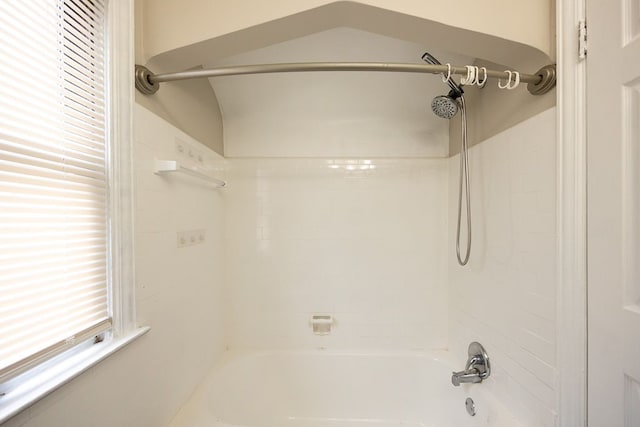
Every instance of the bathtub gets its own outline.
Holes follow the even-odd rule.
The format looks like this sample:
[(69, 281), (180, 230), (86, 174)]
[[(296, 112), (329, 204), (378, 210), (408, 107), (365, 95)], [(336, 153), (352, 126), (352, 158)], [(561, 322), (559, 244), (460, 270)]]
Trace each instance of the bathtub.
[[(415, 352), (382, 354), (374, 353), (333, 352), (326, 350), (308, 351), (277, 351), (248, 354), (226, 354), (221, 362), (214, 367), (171, 423), (171, 427), (361, 427), (367, 426), (382, 427), (511, 427), (520, 425), (486, 390), (486, 384), (466, 384), (461, 387), (453, 387), (450, 381), (451, 365), (446, 362), (447, 354)], [(474, 400), (477, 414), (472, 417), (465, 410), (465, 401), (468, 396)]]

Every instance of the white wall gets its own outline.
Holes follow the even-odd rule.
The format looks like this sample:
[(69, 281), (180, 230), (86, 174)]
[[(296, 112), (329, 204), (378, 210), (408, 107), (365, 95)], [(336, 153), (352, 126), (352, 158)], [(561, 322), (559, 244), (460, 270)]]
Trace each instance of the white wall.
[[(6, 427), (56, 427), (89, 426), (114, 427), (122, 426), (155, 427), (167, 425), (224, 347), (222, 327), (221, 272), (222, 246), (222, 209), (220, 195), (215, 191), (178, 179), (157, 177), (152, 172), (153, 157), (174, 158), (174, 139), (178, 137), (206, 155), (211, 162), (219, 161), (219, 157), (170, 125), (137, 105), (136, 109), (135, 164), (137, 208), (136, 215), (136, 282), (138, 323), (153, 328), (149, 333), (6, 423)], [(206, 229), (206, 244), (177, 249), (176, 230)]]
[[(229, 187), (226, 191), (226, 258), (228, 293), (225, 299), (228, 309), (228, 340), (231, 348), (387, 348), (400, 349), (423, 348), (445, 348), (447, 343), (446, 229), (447, 215), (447, 159), (233, 159), (229, 161)], [(337, 324), (330, 336), (314, 336), (307, 322), (312, 313), (334, 314)]]
[[(328, 1), (324, 0), (219, 1), (197, 0), (136, 0), (136, 62), (147, 66), (155, 73), (173, 72), (209, 66), (222, 60), (252, 51), (266, 48), (270, 53), (263, 61), (272, 62), (281, 59), (279, 42), (285, 44), (297, 38), (313, 37), (317, 33), (344, 28), (377, 34), (406, 45), (389, 51), (384, 41), (366, 55), (350, 52), (346, 56), (343, 47), (354, 40), (350, 37), (340, 39), (327, 50), (312, 46), (305, 52), (292, 58), (293, 62), (303, 61), (310, 56), (322, 61), (341, 59), (351, 61), (365, 57), (368, 61), (381, 62), (396, 60), (419, 63), (419, 55), (425, 50), (455, 54), (470, 58), (477, 58), (530, 73), (553, 61), (555, 44), (550, 30), (554, 25), (552, 1), (520, 2), (515, 8), (508, 0), (491, 0), (483, 2), (461, 0), (457, 6), (464, 14), (453, 13), (448, 2), (405, 0)], [(269, 110), (279, 101), (278, 111), (291, 105), (298, 110), (314, 109), (314, 114), (326, 107), (338, 114), (324, 128), (308, 120), (297, 127), (305, 126), (318, 135), (317, 140), (327, 139), (325, 129), (339, 131), (327, 140), (339, 143), (345, 128), (361, 121), (360, 132), (374, 138), (385, 138), (387, 128), (378, 124), (390, 117), (402, 125), (396, 129), (418, 141), (428, 135), (415, 110), (406, 106), (428, 98), (421, 92), (405, 98), (404, 105), (396, 109), (376, 98), (380, 88), (398, 86), (397, 94), (428, 86), (417, 76), (408, 77), (403, 85), (382, 76), (369, 79), (376, 85), (366, 93), (349, 99), (337, 106), (325, 99), (324, 82), (305, 83), (303, 87), (314, 89), (324, 95), (319, 98), (310, 93), (284, 92), (277, 77), (271, 76), (276, 96), (269, 97)], [(213, 94), (205, 88), (197, 87), (199, 83), (172, 82), (162, 84), (174, 89), (163, 89), (152, 98), (138, 99), (146, 106), (219, 152), (217, 141), (209, 136), (219, 131), (218, 111)], [(254, 116), (248, 118), (259, 123), (256, 132), (275, 131), (286, 141), (287, 134), (267, 120), (260, 121)], [(402, 151), (391, 155), (423, 155), (424, 148), (414, 143), (411, 152)], [(357, 88), (365, 81), (353, 75), (344, 80), (347, 86)], [(401, 54), (411, 44), (419, 46), (417, 54), (404, 59)], [(246, 109), (253, 99), (249, 91), (249, 103), (242, 106), (239, 113), (252, 115), (257, 107)], [(176, 109), (172, 100), (176, 97), (189, 102)], [(250, 83), (254, 77), (245, 76), (238, 79), (240, 85)], [(285, 115), (274, 115), (276, 124), (287, 120)], [(360, 100), (359, 109), (349, 109), (353, 100)], [(242, 131), (256, 127), (235, 128), (241, 137), (247, 135)], [(452, 56), (451, 62), (460, 66), (465, 62)], [(310, 78), (308, 72), (306, 77), (279, 77), (287, 80)], [(360, 156), (356, 153), (344, 153), (343, 156)], [(339, 85), (331, 83), (330, 88), (340, 89)], [(374, 115), (365, 116), (361, 113), (373, 111)], [(341, 121), (347, 114), (351, 122)], [(308, 101), (297, 103), (299, 98)], [(343, 145), (347, 149), (354, 145)]]
[[(473, 147), (470, 152), (473, 233), (473, 247), (468, 267), (458, 267), (453, 246), (449, 250), (449, 316), (451, 351), (462, 369), (466, 356), (468, 343), (479, 340), (485, 347), (493, 363), (493, 374), (484, 384), (529, 427), (554, 426), (556, 374), (556, 216), (556, 162), (555, 107), (538, 115)], [(454, 242), (457, 208), (458, 157), (450, 158), (449, 215), (449, 241)]]
[[(432, 97), (447, 93), (448, 88), (437, 76), (421, 74), (378, 72), (306, 72), (298, 73), (224, 77), (209, 79), (218, 99), (224, 120), (224, 153), (226, 157), (447, 157), (449, 146), (449, 122), (430, 113)], [(440, 51), (425, 46), (350, 28), (336, 28), (205, 64), (206, 68), (245, 64), (334, 61), (339, 62), (381, 62), (420, 63), (422, 54), (427, 50), (442, 62), (457, 64), (474, 62), (471, 58)]]
[[(256, 28), (266, 22), (277, 20), (281, 30), (272, 30), (262, 34), (262, 38), (268, 39), (305, 30), (298, 24), (286, 19), (306, 11), (333, 4), (360, 5), (369, 7), (358, 7), (358, 14), (362, 21), (375, 20), (375, 15), (368, 14), (367, 10), (372, 8), (391, 11), (396, 14), (420, 18), (423, 24), (439, 27), (449, 26), (464, 29), (485, 42), (484, 34), (492, 35), (496, 39), (510, 40), (522, 45), (527, 45), (548, 54), (552, 51), (553, 40), (549, 30), (553, 24), (553, 7), (550, 1), (518, 2), (517, 7), (509, 0), (490, 0), (483, 2), (472, 0), (460, 0), (456, 7), (465, 13), (455, 13), (448, 2), (405, 0), (364, 0), (357, 2), (322, 0), (271, 0), (267, 2), (256, 0), (217, 1), (203, 0), (137, 0), (144, 2), (144, 47), (148, 58), (176, 49), (214, 38), (222, 37), (245, 29)], [(322, 14), (318, 13), (314, 22), (306, 22), (307, 30), (323, 30), (328, 28), (316, 28), (324, 23)], [(338, 15), (331, 18), (332, 27), (347, 17)], [(441, 44), (455, 45), (461, 39), (451, 40), (437, 40)], [(359, 21), (356, 15), (351, 22), (357, 25), (368, 25)], [(250, 37), (242, 43), (255, 43)], [(399, 28), (396, 32), (412, 36)], [(421, 31), (417, 26), (409, 32)], [(473, 49), (485, 49), (480, 44)], [(384, 23), (373, 22), (381, 28)], [(466, 49), (465, 45), (460, 45), (459, 49)], [(457, 37), (454, 32), (449, 38)], [(485, 59), (496, 60), (490, 56)], [(391, 18), (392, 13), (386, 15)]]

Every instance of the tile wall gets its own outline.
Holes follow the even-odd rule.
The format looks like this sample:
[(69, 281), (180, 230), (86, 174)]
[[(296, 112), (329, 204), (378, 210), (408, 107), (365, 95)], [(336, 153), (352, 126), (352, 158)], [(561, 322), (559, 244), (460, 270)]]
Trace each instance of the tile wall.
[[(166, 417), (169, 410), (177, 411), (179, 405), (185, 401), (219, 354), (224, 350), (223, 277), (223, 194), (201, 180), (179, 174), (160, 176), (153, 173), (155, 159), (176, 159), (188, 166), (200, 168), (211, 176), (222, 176), (225, 162), (222, 157), (142, 107), (136, 106), (135, 182), (136, 194), (136, 297), (138, 308), (138, 324), (151, 326), (152, 355), (142, 368), (153, 380), (154, 390), (166, 390), (159, 394), (152, 391), (153, 410)], [(186, 236), (187, 244), (179, 240)], [(196, 237), (196, 245), (189, 240)]]
[[(230, 159), (228, 172), (229, 188), (225, 190), (226, 216), (226, 261), (228, 341), (231, 348), (386, 348), (401, 349), (446, 347), (447, 322), (446, 245), (448, 159)], [(313, 335), (308, 319), (315, 313), (330, 313), (337, 322), (329, 336)]]
[[(465, 267), (458, 266), (454, 252), (449, 249), (449, 336), (452, 354), (463, 368), (469, 342), (477, 340), (485, 346), (493, 362), (494, 369), (491, 377), (485, 384), (528, 426), (554, 426), (556, 406), (556, 263), (557, 243), (556, 220), (556, 157), (555, 112), (554, 107), (473, 147), (470, 151), (473, 233), (473, 247), (469, 264)], [(459, 156), (450, 158), (449, 187), (449, 244), (454, 243), (457, 209)]]

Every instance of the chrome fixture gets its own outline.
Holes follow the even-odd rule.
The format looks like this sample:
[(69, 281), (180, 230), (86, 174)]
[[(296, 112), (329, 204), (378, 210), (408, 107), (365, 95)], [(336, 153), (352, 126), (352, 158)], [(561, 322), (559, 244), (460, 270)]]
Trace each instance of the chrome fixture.
[(450, 119), (454, 117), (458, 111), (458, 104), (456, 100), (453, 96), (453, 91), (451, 91), (446, 95), (440, 95), (433, 98), (431, 105), (432, 110), (436, 116), (446, 119)]
[(465, 405), (467, 413), (471, 416), (475, 416), (476, 415), (476, 411), (475, 404), (472, 398), (468, 397), (467, 399), (466, 397)]
[[(458, 101), (461, 108), (461, 124), (462, 134), (461, 139), (460, 160), (458, 210), (457, 221), (456, 244), (456, 254), (459, 265), (464, 266), (468, 263), (470, 256), (472, 237), (471, 213), (470, 177), (468, 154), (468, 139), (465, 96), (461, 96)], [(462, 208), (463, 200), (463, 190), (465, 194), (466, 218), (466, 229), (467, 233), (466, 246), (464, 256), (461, 255), (460, 244)]]
[(485, 350), (481, 344), (477, 342), (472, 342), (468, 348), (468, 359), (464, 371), (454, 372), (452, 374), (452, 384), (459, 387), (461, 383), (479, 383), (490, 376), (491, 371), (489, 358)]

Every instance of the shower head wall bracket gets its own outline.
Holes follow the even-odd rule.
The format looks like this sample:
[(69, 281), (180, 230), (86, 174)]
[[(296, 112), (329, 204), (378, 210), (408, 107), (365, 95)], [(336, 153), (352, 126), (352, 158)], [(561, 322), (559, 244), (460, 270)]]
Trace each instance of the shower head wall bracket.
[(541, 80), (537, 83), (529, 83), (527, 86), (528, 91), (533, 95), (541, 95), (546, 93), (553, 89), (556, 85), (556, 64), (551, 64), (543, 67), (534, 74), (540, 76)]

